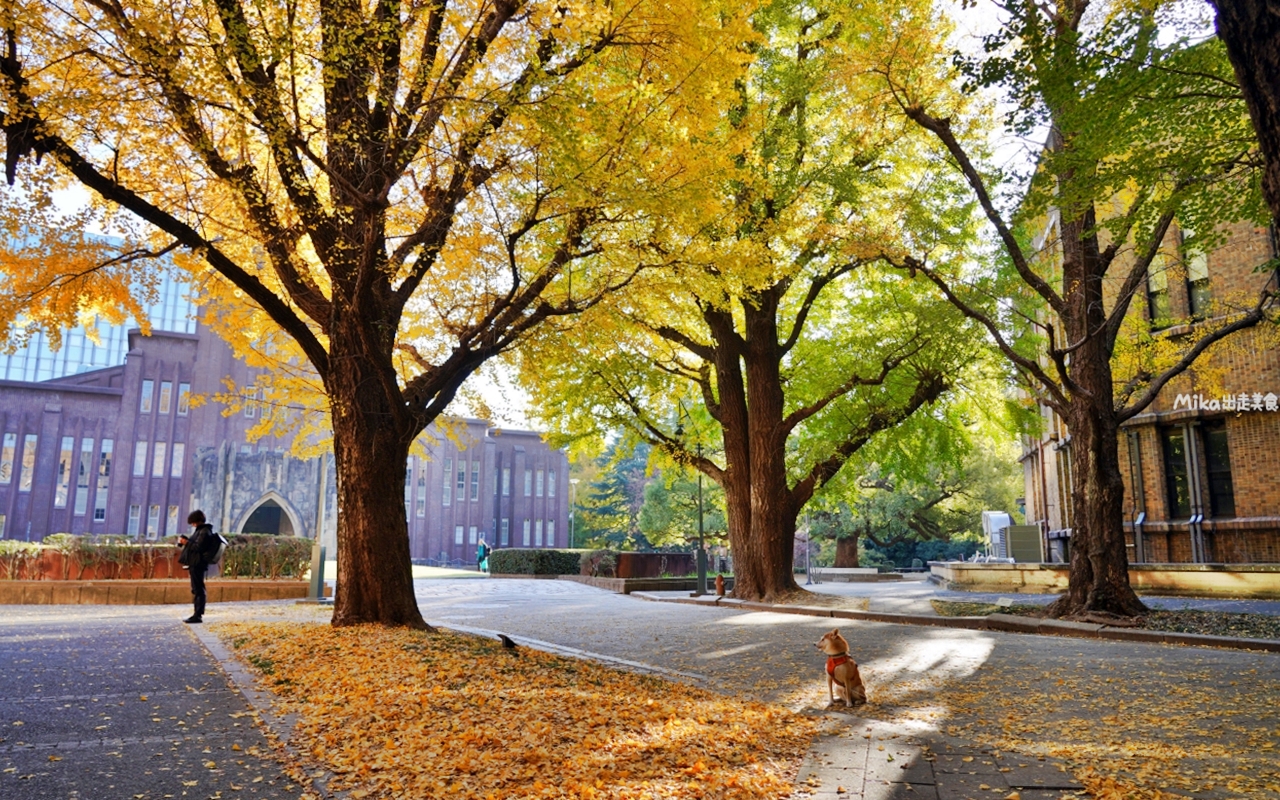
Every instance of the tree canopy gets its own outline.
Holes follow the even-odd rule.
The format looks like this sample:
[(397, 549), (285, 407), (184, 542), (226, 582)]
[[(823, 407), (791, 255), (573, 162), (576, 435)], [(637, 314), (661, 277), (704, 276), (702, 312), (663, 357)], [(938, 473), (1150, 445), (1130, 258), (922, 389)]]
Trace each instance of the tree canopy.
[[(31, 270), (36, 281), (9, 281), (0, 292), (0, 318), (13, 319), (20, 306), (31, 323), (54, 326), (126, 301), (141, 260), (180, 252), (214, 319), (244, 351), (250, 342), (266, 358), (294, 368), (280, 377), (283, 397), (319, 392), (326, 410), (338, 471), (340, 572), (334, 622), (423, 626), (413, 596), (404, 519), (391, 519), (412, 439), (450, 404), (469, 374), (555, 315), (576, 314), (652, 263), (644, 258), (614, 258), (648, 247), (677, 209), (693, 203), (684, 191), (699, 170), (685, 144), (707, 125), (706, 106), (731, 92), (744, 57), (733, 45), (748, 37), (743, 16), (728, 6), (635, 2), (479, 0), (408, 5), (398, 1), (67, 3), (21, 0), (6, 6), (0, 59), (0, 124), (6, 137), (7, 192), (0, 196), (0, 220), (29, 239), (51, 234), (36, 256), (5, 262), (6, 271)], [(78, 184), (91, 192), (100, 222), (127, 232), (126, 243), (112, 259), (71, 258), (50, 241), (61, 233), (26, 225), (44, 221), (55, 190)]]

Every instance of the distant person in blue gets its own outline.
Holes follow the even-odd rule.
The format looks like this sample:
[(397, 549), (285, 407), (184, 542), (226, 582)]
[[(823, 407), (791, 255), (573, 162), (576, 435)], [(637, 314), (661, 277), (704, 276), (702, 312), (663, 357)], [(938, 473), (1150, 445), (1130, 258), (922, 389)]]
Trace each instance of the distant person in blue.
[(477, 561), (478, 569), (482, 572), (488, 572), (488, 565), (487, 561), (490, 551), (490, 549), (483, 535), (479, 539), (477, 550)]
[(182, 549), (178, 560), (189, 572), (194, 608), (194, 614), (182, 621), (189, 624), (201, 623), (206, 604), (205, 576), (213, 555), (219, 544), (218, 538), (201, 510), (195, 510), (189, 514), (187, 521), (194, 529), (190, 536), (180, 536), (178, 544)]

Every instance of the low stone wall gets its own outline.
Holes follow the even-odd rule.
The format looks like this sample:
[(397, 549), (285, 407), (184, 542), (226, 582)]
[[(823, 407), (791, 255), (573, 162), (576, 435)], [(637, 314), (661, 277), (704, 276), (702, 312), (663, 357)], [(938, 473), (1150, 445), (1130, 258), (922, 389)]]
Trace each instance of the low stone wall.
[[(1198, 564), (1139, 564), (1130, 566), (1130, 585), (1139, 593), (1179, 596), (1280, 599), (1280, 564), (1244, 565)], [(938, 562), (930, 562), (931, 579), (949, 589), (963, 591), (1005, 593), (1059, 593), (1067, 589), (1069, 569), (1065, 564)]]
[[(697, 591), (697, 578), (614, 578), (577, 575), (560, 575), (558, 579), (582, 583), (622, 594), (629, 594), (633, 592), (683, 591)], [(707, 579), (708, 593), (715, 594), (715, 574), (710, 574)], [(733, 577), (725, 576), (726, 591), (731, 591), (733, 584)], [(513, 577), (532, 577), (530, 576), (509, 576)]]
[(875, 568), (841, 568), (825, 567), (823, 568), (815, 568), (811, 571), (814, 580), (820, 582), (865, 582), (898, 581), (904, 577), (899, 573), (881, 573)]
[[(0, 581), (0, 605), (93, 604), (126, 605), (190, 604), (192, 600), (189, 580), (147, 580), (59, 581)], [(308, 590), (308, 581), (224, 580), (210, 579), (205, 583), (209, 603), (306, 598)], [(327, 587), (326, 594), (332, 593)]]

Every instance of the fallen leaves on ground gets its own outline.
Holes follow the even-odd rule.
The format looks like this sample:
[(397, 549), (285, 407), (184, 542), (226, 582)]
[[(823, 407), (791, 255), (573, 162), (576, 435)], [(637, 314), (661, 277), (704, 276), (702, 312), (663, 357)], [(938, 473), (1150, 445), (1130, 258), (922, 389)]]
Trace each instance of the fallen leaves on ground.
[(353, 791), (351, 796), (400, 796), (420, 798), (783, 798), (790, 793), (795, 770), (817, 728), (815, 721), (772, 705), (739, 701), (687, 686), (523, 648), (517, 658), (497, 642), (448, 632), (428, 633), (368, 626), (339, 628), (313, 623), (225, 623), (214, 628), (277, 695), (283, 713), (298, 714), (293, 744), (317, 765), (336, 774), (328, 789)]
[[(1184, 609), (1180, 610), (1154, 610), (1139, 618), (1136, 627), (1140, 629), (1241, 638), (1280, 639), (1280, 616), (1257, 614), (1206, 611)], [(984, 616), (995, 613), (1040, 617), (1044, 614), (1044, 606), (1032, 604), (1015, 604), (1006, 608), (990, 603), (956, 601), (930, 600), (931, 604), (940, 616)]]
[(1280, 682), (1259, 677), (1256, 669), (1237, 674), (1226, 673), (1211, 657), (1195, 669), (1166, 668), (1157, 658), (1110, 661), (1089, 673), (1081, 662), (1068, 671), (1030, 674), (985, 665), (967, 680), (957, 682), (945, 691), (947, 721), (942, 724), (947, 735), (1010, 752), (1063, 758), (1094, 797), (1104, 800), (1164, 800), (1190, 793), (1205, 797), (1280, 797), (1280, 717), (1274, 699), (1280, 696)]

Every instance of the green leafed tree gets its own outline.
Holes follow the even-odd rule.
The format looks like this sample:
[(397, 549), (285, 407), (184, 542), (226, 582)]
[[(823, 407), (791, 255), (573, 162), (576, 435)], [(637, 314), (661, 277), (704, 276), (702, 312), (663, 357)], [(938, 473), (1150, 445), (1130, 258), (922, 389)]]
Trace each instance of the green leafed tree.
[(995, 89), (1006, 103), (1010, 131), (1043, 141), (1031, 176), (1004, 175), (983, 166), (984, 141), (964, 132), (964, 115), (950, 100), (931, 96), (902, 76), (889, 76), (906, 114), (940, 141), (981, 208), (1001, 257), (1000, 271), (963, 274), (929, 261), (909, 264), (969, 318), (981, 324), (1017, 372), (1024, 389), (1063, 420), (1069, 432), (1072, 469), (1070, 589), (1050, 609), (1055, 616), (1132, 616), (1146, 609), (1129, 585), (1123, 521), (1123, 485), (1117, 442), (1120, 425), (1145, 410), (1170, 380), (1187, 371), (1206, 350), (1231, 335), (1269, 319), (1271, 293), (1219, 298), (1210, 316), (1180, 336), (1153, 335), (1152, 328), (1179, 322), (1161, 308), (1150, 318), (1136, 302), (1179, 261), (1179, 230), (1195, 232), (1197, 248), (1213, 248), (1229, 223), (1266, 219), (1257, 186), (1255, 137), (1221, 42), (1205, 37), (1207, 20), (1186, 16), (1187, 4), (1066, 1), (999, 3), (1005, 23), (986, 40), (983, 55), (960, 61), (970, 90)]
[(886, 92), (881, 72), (902, 61), (924, 69), (943, 53), (944, 32), (928, 2), (897, 2), (867, 6), (782, 0), (762, 5), (751, 17), (757, 35), (740, 45), (753, 58), (732, 99), (716, 112), (722, 125), (702, 142), (720, 165), (698, 185), (704, 206), (666, 228), (673, 269), (639, 276), (626, 296), (598, 305), (577, 329), (547, 328), (524, 353), (523, 368), (545, 419), (569, 431), (624, 429), (658, 448), (677, 464), (699, 470), (723, 489), (737, 597), (773, 598), (798, 590), (792, 572), (796, 518), (814, 495), (865, 443), (935, 402), (974, 344), (955, 311), (890, 266), (913, 253), (949, 263), (964, 256), (970, 218), (953, 185), (934, 170), (932, 143), (909, 123)]

